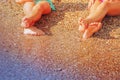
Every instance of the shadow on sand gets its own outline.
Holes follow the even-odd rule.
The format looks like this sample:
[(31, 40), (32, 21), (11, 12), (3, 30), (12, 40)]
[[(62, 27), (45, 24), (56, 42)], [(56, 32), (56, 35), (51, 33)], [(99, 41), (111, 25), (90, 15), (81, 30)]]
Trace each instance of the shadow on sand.
[(59, 3), (55, 3), (56, 11), (51, 11), (53, 12), (47, 15), (43, 15), (41, 19), (40, 18), (40, 22), (39, 20), (35, 25), (36, 26), (38, 26), (36, 27), (42, 30), (47, 34), (45, 35), (52, 35), (51, 31), (50, 33), (50, 28), (57, 24), (59, 21), (63, 20), (66, 12), (72, 12), (81, 11), (85, 10), (85, 9), (87, 5), (88, 4), (76, 3), (61, 3), (57, 2)]
[[(59, 21), (63, 20), (66, 12), (70, 12), (83, 11), (86, 9), (87, 4), (79, 3), (61, 3), (57, 2), (59, 3), (55, 3), (56, 11), (54, 11), (51, 13), (47, 15), (43, 15), (40, 21), (39, 21), (34, 25), (36, 26), (40, 29), (44, 31), (46, 34), (47, 35), (52, 35), (52, 32), (50, 32), (50, 28), (57, 24)], [(110, 35), (110, 32), (114, 29), (118, 29), (120, 25), (119, 23), (120, 23), (119, 21), (120, 17), (118, 16), (113, 17), (107, 16), (106, 16), (103, 21), (102, 24), (103, 22), (103, 26), (101, 30), (93, 35), (93, 37), (95, 37), (103, 39), (118, 39), (116, 38), (115, 37)]]
[[(112, 17), (110, 16), (106, 16), (103, 21), (102, 24), (103, 22), (103, 27), (102, 28), (99, 32), (95, 33), (93, 37), (95, 37), (103, 39), (116, 39), (120, 38), (119, 35), (120, 37), (119, 32), (115, 32), (118, 33), (118, 35), (116, 34), (115, 33), (112, 37), (110, 34), (112, 31), (117, 29), (120, 28), (120, 20), (119, 22), (120, 16), (116, 16)], [(117, 36), (118, 36), (118, 37), (117, 38)]]

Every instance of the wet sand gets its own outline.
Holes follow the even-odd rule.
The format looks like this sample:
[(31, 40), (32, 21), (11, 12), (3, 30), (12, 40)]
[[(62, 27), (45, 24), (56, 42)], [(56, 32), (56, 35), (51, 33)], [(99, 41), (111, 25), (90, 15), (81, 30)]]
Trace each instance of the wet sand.
[(22, 5), (18, 5), (13, 2), (11, 3), (7, 3), (3, 0), (0, 3), (0, 57), (0, 80), (55, 80), (120, 80), (120, 16), (112, 17), (106, 17), (103, 22), (103, 27), (100, 31), (96, 33), (90, 38), (85, 41), (82, 41), (82, 35), (78, 30), (78, 22), (77, 22), (79, 17), (85, 17), (88, 15), (88, 11), (86, 10), (85, 9), (87, 5), (88, 0), (61, 0), (60, 2), (56, 2), (55, 5), (57, 10), (52, 12), (51, 14), (42, 16), (41, 20), (36, 23), (36, 26), (40, 29), (42, 30), (47, 34), (43, 36), (32, 36), (24, 35), (23, 33), (23, 29), (20, 25), (21, 19), (23, 16)]

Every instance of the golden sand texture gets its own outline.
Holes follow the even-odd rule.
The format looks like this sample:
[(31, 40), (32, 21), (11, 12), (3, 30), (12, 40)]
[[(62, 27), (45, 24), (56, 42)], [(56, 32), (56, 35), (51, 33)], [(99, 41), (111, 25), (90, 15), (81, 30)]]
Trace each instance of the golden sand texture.
[[(58, 68), (62, 71), (63, 69), (63, 72), (59, 73), (62, 77), (67, 79), (62, 79), (65, 80), (73, 80), (73, 77), (80, 80), (81, 74), (83, 79), (84, 80), (119, 80), (120, 76), (120, 24), (120, 16), (112, 17), (108, 17), (107, 15), (103, 21), (103, 27), (100, 31), (96, 33), (90, 38), (84, 41), (82, 41), (82, 35), (83, 34), (78, 31), (78, 21), (79, 17), (85, 17), (88, 15), (88, 11), (86, 9), (87, 4), (87, 0), (60, 0), (55, 2), (56, 11), (53, 11), (51, 14), (42, 16), (41, 20), (36, 23), (36, 25), (38, 28), (43, 30), (46, 34), (45, 36), (28, 36), (23, 34), (23, 29), (20, 25), (21, 21), (21, 19), (23, 16), (22, 5), (17, 5), (13, 0), (12, 3), (8, 3), (7, 4), (5, 0), (0, 0), (0, 51), (3, 52), (11, 53), (13, 54), (8, 54), (15, 58), (16, 56), (16, 62), (20, 57), (23, 61), (23, 63), (30, 63), (30, 61), (34, 60), (32, 64), (36, 63), (35, 67), (41, 66), (43, 65), (39, 64), (37, 60), (39, 60), (44, 63), (43, 64), (46, 69), (49, 70), (49, 68), (53, 67), (52, 72), (56, 72), (55, 71), (54, 69)], [(59, 76), (58, 74), (55, 76)]]

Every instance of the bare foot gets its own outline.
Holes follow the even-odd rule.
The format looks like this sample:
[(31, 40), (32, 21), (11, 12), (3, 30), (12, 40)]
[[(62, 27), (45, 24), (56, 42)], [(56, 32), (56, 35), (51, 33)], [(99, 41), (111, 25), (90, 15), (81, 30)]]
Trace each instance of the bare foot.
[(35, 22), (31, 19), (26, 17), (26, 15), (23, 19), (22, 17), (22, 21), (21, 26), (26, 28), (34, 25)]
[(92, 36), (93, 34), (101, 29), (102, 25), (100, 22), (96, 22), (89, 24), (89, 25), (87, 29), (86, 29), (83, 35), (83, 39), (86, 39)]
[(42, 30), (36, 29), (38, 28), (31, 26), (33, 27), (25, 28), (24, 29), (24, 34), (29, 35), (35, 35), (36, 36), (45, 35), (45, 34)]
[(87, 25), (83, 19), (81, 17), (79, 20), (79, 30), (80, 32), (84, 32), (85, 30), (85, 28), (86, 30), (88, 26)]

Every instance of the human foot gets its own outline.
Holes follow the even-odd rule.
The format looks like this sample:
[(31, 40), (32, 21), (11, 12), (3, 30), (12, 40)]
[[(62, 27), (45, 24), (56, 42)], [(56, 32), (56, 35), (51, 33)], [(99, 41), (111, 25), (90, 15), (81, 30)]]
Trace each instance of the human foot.
[(42, 30), (36, 29), (38, 28), (31, 26), (33, 27), (25, 28), (24, 29), (24, 34), (29, 35), (35, 35), (36, 36), (45, 35), (45, 34)]
[(34, 22), (31, 18), (27, 18), (26, 15), (23, 19), (22, 17), (22, 21), (21, 26), (26, 28), (34, 25)]
[(83, 20), (85, 19), (80, 18), (79, 21), (79, 30), (80, 32), (84, 32), (85, 30), (85, 28), (86, 30), (88, 26), (87, 25), (85, 21)]
[(93, 34), (101, 29), (102, 25), (100, 22), (96, 22), (89, 24), (89, 25), (87, 29), (86, 29), (83, 35), (83, 39), (86, 39), (92, 36)]

